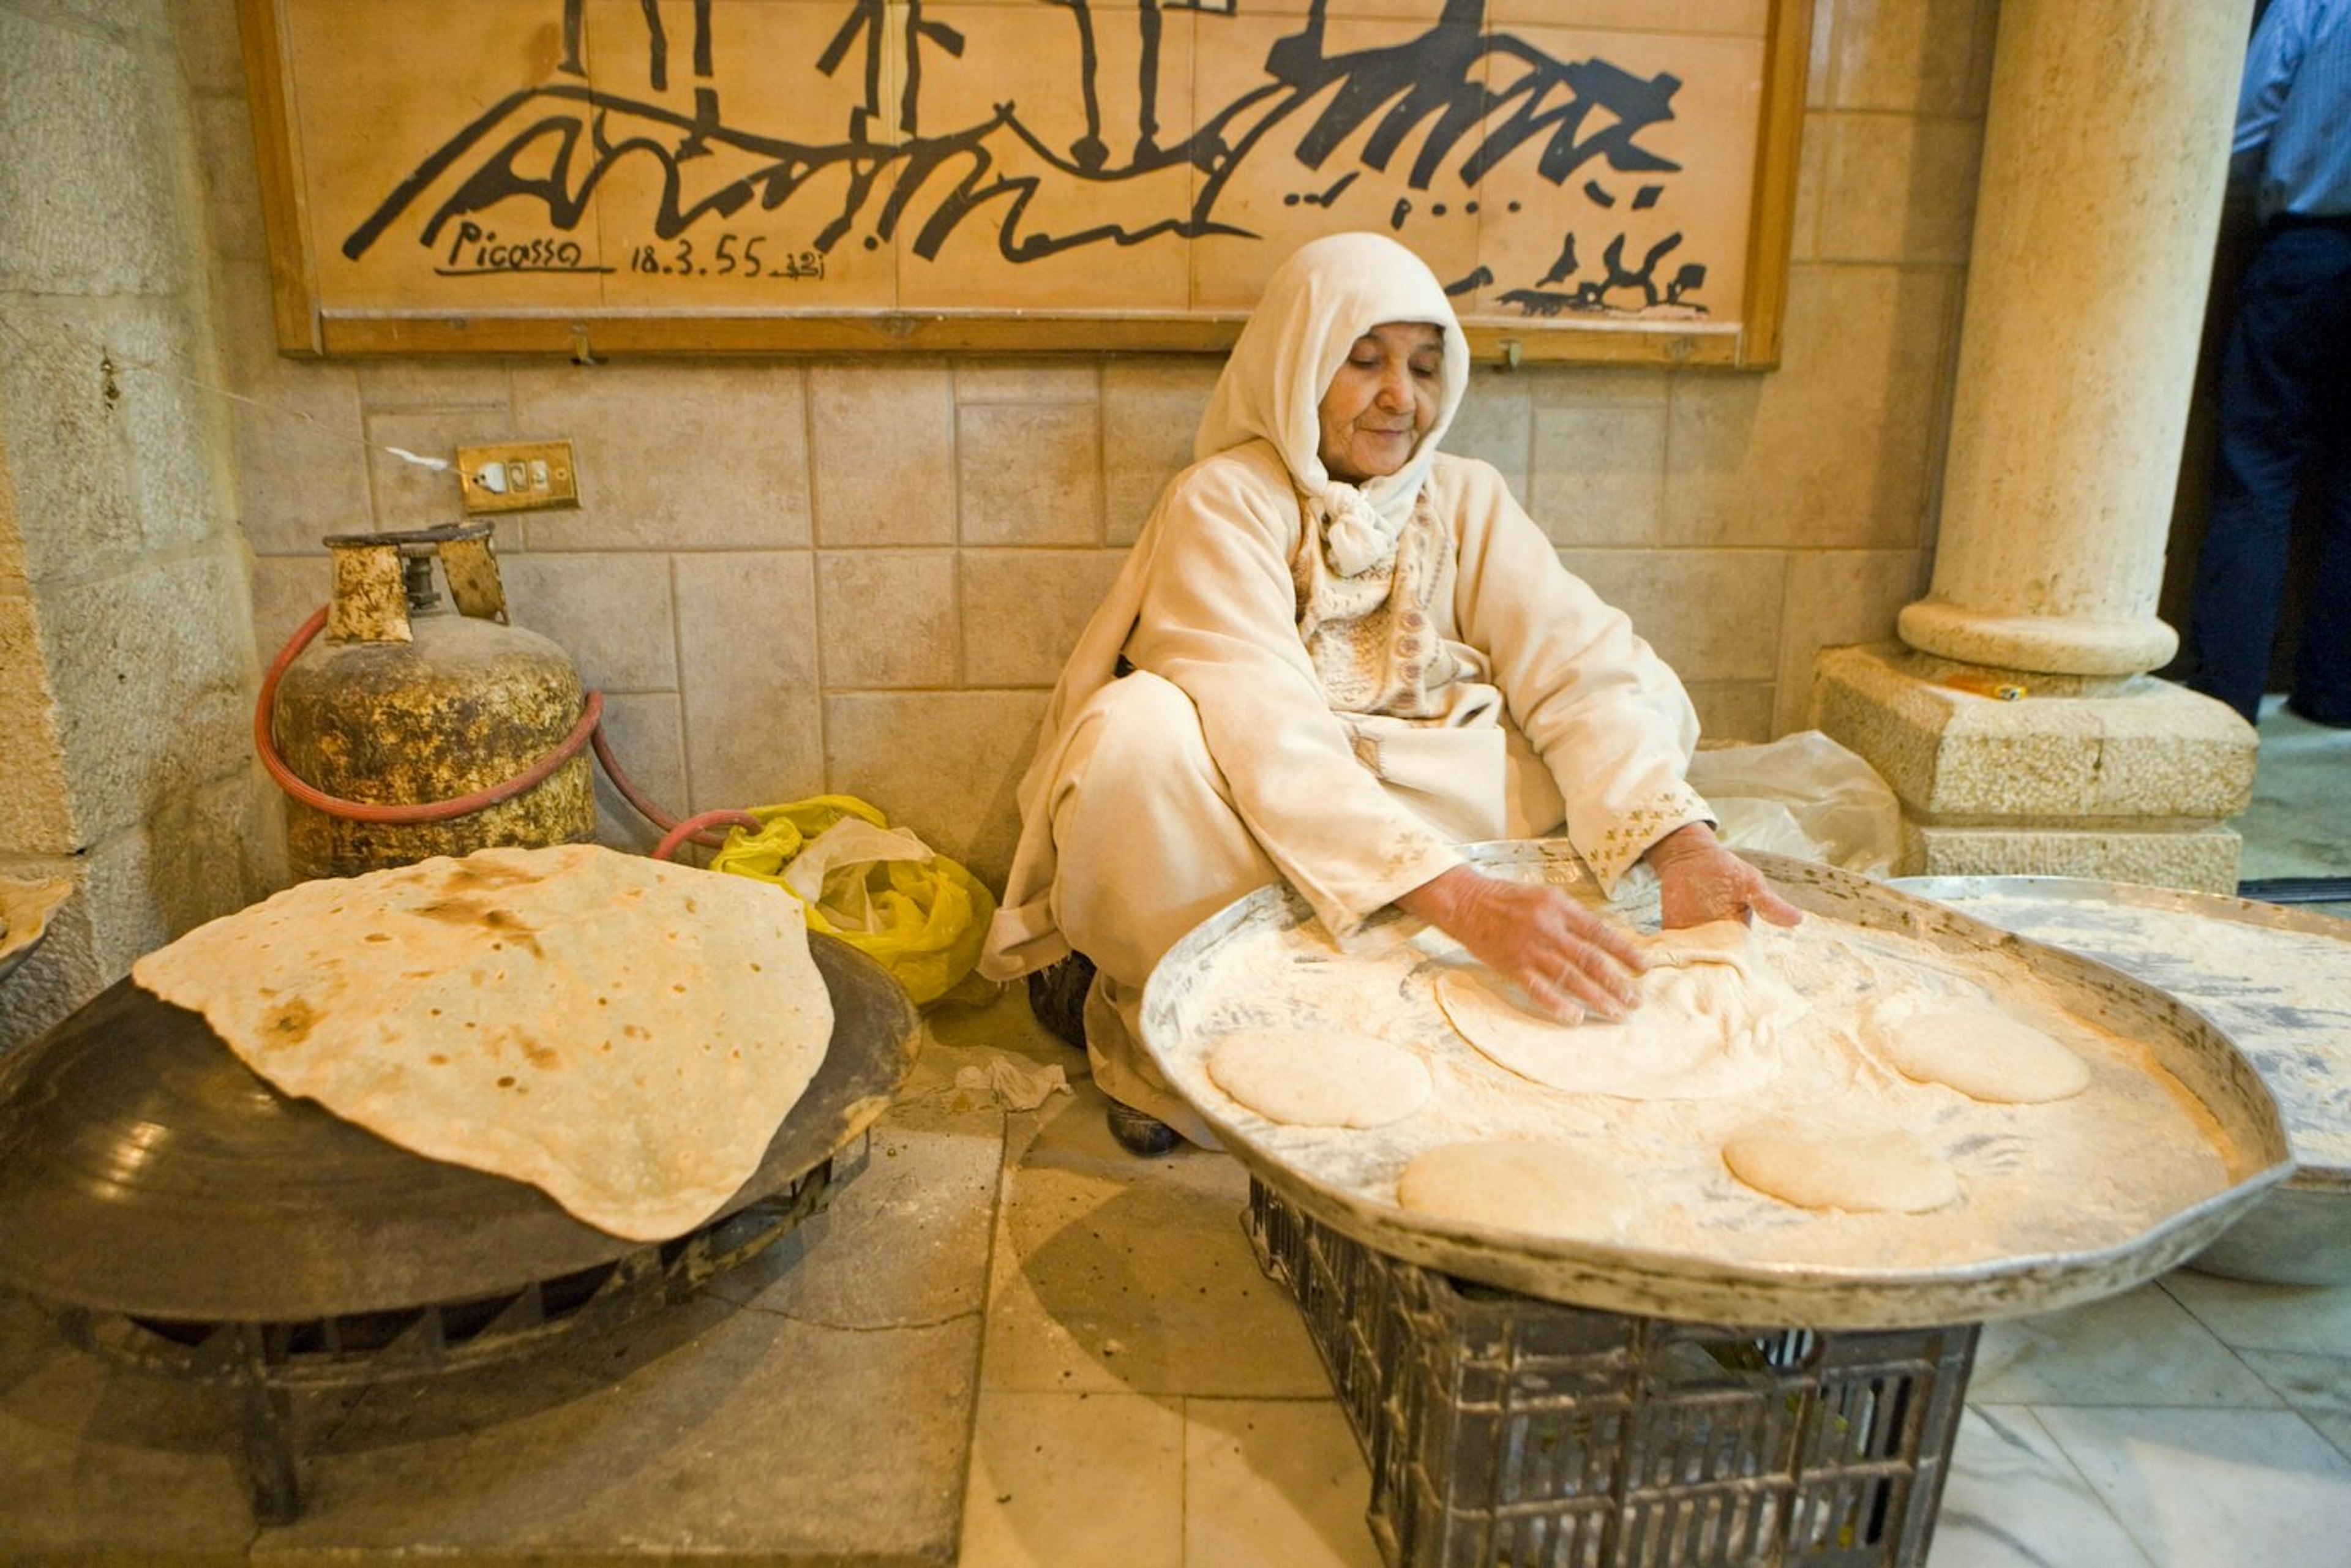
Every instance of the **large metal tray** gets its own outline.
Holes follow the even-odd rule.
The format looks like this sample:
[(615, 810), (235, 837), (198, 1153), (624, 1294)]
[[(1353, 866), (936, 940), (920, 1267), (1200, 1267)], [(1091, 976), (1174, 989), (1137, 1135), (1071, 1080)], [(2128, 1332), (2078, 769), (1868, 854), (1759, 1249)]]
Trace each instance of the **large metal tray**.
[(2022, 936), (2097, 959), (2188, 1002), (2222, 1029), (2259, 1070), (2277, 1101), (2298, 1168), (2190, 1264), (2199, 1270), (2268, 1283), (2351, 1284), (2351, 920), (2221, 895), (2070, 877), (1989, 876), (1900, 878), (1889, 885), (1942, 903)]
[[(1176, 1089), (1190, 1098), (1222, 1141), (1252, 1172), (1316, 1218), (1386, 1254), (1534, 1296), (1611, 1311), (1686, 1320), (1843, 1329), (1917, 1327), (2041, 1312), (2118, 1292), (2165, 1270), (2203, 1249), (2293, 1168), (2277, 1106), (2254, 1068), (2221, 1031), (2183, 1002), (2098, 962), (2026, 941), (1954, 910), (1829, 867), (1761, 854), (1750, 856), (1799, 907), (1861, 926), (1900, 933), (1941, 951), (2026, 968), (2073, 1012), (2141, 1042), (2214, 1120), (2231, 1166), (2227, 1185), (2118, 1244), (2093, 1250), (2032, 1253), (1938, 1267), (1831, 1267), (1748, 1262), (1683, 1251), (1509, 1232), (1412, 1214), (1337, 1176), (1343, 1157), (1317, 1168), (1313, 1155), (1289, 1156), (1259, 1140), (1267, 1126), (1227, 1114), (1202, 1065), (1213, 1036), (1200, 1029), (1219, 956), (1259, 934), (1287, 932), (1312, 919), (1302, 901), (1283, 887), (1247, 895), (1196, 928), (1162, 962), (1146, 988), (1143, 1041)], [(1470, 846), (1470, 862), (1496, 874), (1552, 882), (1592, 899), (1589, 877), (1564, 844), (1539, 841)], [(1393, 910), (1373, 920), (1360, 946), (1401, 942), (1412, 927)]]
[[(162, 1002), (125, 977), (37, 1040), (0, 1060), (0, 1282), (52, 1303), (158, 1319), (286, 1322), (487, 1297), (610, 1262), (642, 1247), (578, 1220), (536, 1186), (409, 1152), (308, 1100), (289, 1099), (250, 1071), (197, 1014)], [(718, 1213), (722, 1217), (791, 1185), (878, 1119), (913, 1064), (919, 1024), (905, 993), (880, 965), (835, 938), (811, 935), (811, 949), (834, 1006), (835, 1026), (825, 1061), (772, 1139), (761, 1166)]]

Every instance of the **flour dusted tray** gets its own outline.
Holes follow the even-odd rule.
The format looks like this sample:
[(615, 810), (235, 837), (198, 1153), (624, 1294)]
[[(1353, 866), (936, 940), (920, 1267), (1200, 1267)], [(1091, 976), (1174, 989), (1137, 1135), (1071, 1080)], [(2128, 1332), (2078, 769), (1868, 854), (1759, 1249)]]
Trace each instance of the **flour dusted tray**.
[[(1692, 1107), (1565, 1094), (1516, 1077), (1460, 1041), (1434, 998), (1433, 976), (1463, 959), (1441, 936), (1390, 911), (1340, 953), (1287, 890), (1260, 890), (1205, 922), (1167, 955), (1145, 992), (1144, 1041), (1167, 1076), (1252, 1172), (1311, 1217), (1387, 1255), (1533, 1296), (1604, 1310), (1684, 1320), (1849, 1329), (1926, 1326), (2042, 1311), (2123, 1291), (2199, 1251), (2292, 1167), (2277, 1107), (2252, 1065), (2204, 1018), (2163, 992), (2094, 961), (2023, 940), (1955, 911), (1827, 867), (1757, 855), (1781, 892), (1813, 917), (1785, 946), (1791, 979), (1805, 974), (1824, 1030), (1839, 1019), (1844, 970), (1875, 975), (1894, 956), (1941, 985), (1980, 985), (2003, 1007), (2039, 1020), (2093, 1061), (2093, 1088), (2058, 1106), (1985, 1107), (1928, 1085), (1920, 1134), (1959, 1166), (1968, 1200), (1942, 1216), (1823, 1215), (1775, 1203), (1730, 1178), (1718, 1150), (1739, 1122), (1778, 1109), (1773, 1088)], [(1541, 1138), (1608, 1158), (1645, 1196), (1645, 1208), (1619, 1238), (1552, 1237), (1414, 1214), (1395, 1203), (1395, 1176), (1414, 1155), (1441, 1144), (1484, 1138)], [(1228, 1031), (1271, 1028), (1374, 1034), (1424, 1059), (1437, 1084), (1430, 1103), (1405, 1120), (1367, 1132), (1277, 1125), (1222, 1094), (1205, 1071), (1206, 1054)], [(1599, 894), (1563, 844), (1523, 842), (1472, 846), (1468, 858), (1494, 874), (1552, 882), (1597, 908)], [(1900, 1098), (1865, 1061), (1844, 1081), (1792, 1072), (1786, 1096), (1857, 1103)], [(1614, 911), (1634, 925), (1655, 926), (1654, 904)]]
[(2296, 1163), (2294, 1173), (2192, 1261), (2198, 1270), (2270, 1283), (2351, 1284), (2351, 920), (2220, 895), (2075, 878), (1989, 876), (1905, 878), (1892, 884), (2026, 937), (2095, 958), (2166, 991), (2209, 1016), (2251, 1060), (2275, 1095)]

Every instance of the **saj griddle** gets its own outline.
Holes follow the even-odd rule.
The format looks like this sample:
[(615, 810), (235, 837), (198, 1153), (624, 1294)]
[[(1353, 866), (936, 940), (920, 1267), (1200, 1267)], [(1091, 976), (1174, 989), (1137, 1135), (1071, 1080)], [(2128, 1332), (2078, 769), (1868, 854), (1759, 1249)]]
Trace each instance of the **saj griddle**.
[(576, 1219), (537, 1187), (406, 1151), (309, 1101), (287, 1098), (253, 1072), (195, 1015), (120, 980), (44, 1036), (0, 1061), (0, 1282), (40, 1302), (75, 1344), (145, 1373), (220, 1385), (235, 1395), (256, 1517), (285, 1523), (301, 1511), (294, 1395), (475, 1368), (615, 1326), (678, 1301), (792, 1232), (865, 1164), (870, 1129), (913, 1066), (917, 1019), (904, 991), (880, 966), (835, 938), (811, 936), (811, 947), (836, 1019), (826, 1058), (747, 1181), (709, 1220), (684, 1235), (652, 1246), (618, 1238)]

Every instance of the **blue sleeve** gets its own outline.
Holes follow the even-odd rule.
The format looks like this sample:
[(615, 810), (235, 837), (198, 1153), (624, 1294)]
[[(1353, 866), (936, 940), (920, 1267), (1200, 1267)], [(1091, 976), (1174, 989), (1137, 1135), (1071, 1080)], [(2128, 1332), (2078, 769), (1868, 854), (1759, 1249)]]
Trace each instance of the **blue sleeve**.
[(2309, 27), (2308, 0), (2274, 0), (2253, 37), (2243, 73), (2231, 151), (2231, 174), (2247, 179), (2259, 174), (2270, 138), (2306, 47)]

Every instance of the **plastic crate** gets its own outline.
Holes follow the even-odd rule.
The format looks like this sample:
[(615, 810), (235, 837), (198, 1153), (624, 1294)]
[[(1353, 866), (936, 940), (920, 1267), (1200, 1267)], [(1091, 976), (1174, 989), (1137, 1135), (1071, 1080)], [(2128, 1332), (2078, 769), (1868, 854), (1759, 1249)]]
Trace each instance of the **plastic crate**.
[(1371, 1529), (1391, 1568), (1912, 1568), (1924, 1562), (1976, 1341), (1976, 1326), (1848, 1333), (1694, 1324), (1574, 1308), (1465, 1282), (1389, 1258), (1312, 1220), (1254, 1181), (1247, 1226), (1262, 1267), (1293, 1293), (1372, 1470)]

